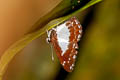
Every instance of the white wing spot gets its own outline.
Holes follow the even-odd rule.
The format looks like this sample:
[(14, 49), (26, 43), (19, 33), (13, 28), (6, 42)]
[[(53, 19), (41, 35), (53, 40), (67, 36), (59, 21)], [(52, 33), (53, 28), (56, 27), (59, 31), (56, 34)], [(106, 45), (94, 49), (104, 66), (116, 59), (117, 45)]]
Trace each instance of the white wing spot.
[(70, 33), (68, 27), (66, 26), (66, 22), (58, 26), (56, 30), (58, 43), (62, 51), (62, 55), (61, 53), (62, 57), (68, 48), (69, 43), (69, 39)]
[(73, 48), (77, 45), (74, 43), (73, 46)]
[(76, 50), (75, 54), (79, 53), (77, 52)]
[(78, 49), (78, 45), (76, 43), (75, 48), (76, 49)]
[(81, 25), (78, 25), (78, 28), (81, 28)]
[(78, 24), (80, 22), (77, 20), (75, 20), (76, 24)]
[(79, 34), (78, 37), (78, 39), (82, 36)]
[(82, 33), (82, 30), (79, 30), (79, 33)]
[(74, 67), (74, 64), (72, 64), (72, 67)]
[(72, 60), (70, 58), (67, 59)]
[(73, 26), (73, 21), (72, 24)]
[(73, 70), (73, 68), (74, 67), (70, 66), (70, 70)]
[(76, 59), (76, 55), (75, 56), (74, 54), (73, 59)]
[(67, 61), (63, 61), (63, 64), (62, 65), (64, 66), (66, 62)]
[(75, 46), (75, 49), (78, 49), (78, 46)]

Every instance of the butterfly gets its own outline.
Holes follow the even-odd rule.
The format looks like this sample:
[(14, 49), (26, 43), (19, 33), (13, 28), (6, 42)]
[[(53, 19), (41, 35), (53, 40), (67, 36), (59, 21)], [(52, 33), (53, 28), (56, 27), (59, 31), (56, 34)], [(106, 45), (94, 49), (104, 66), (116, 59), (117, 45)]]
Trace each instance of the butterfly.
[(49, 43), (53, 46), (60, 62), (65, 70), (68, 72), (72, 72), (75, 65), (75, 61), (78, 53), (77, 48), (78, 50), (78, 40), (79, 42), (82, 35), (82, 27), (80, 23), (76, 17), (73, 17), (60, 24), (54, 28), (50, 29), (47, 33), (48, 34), (47, 41)]

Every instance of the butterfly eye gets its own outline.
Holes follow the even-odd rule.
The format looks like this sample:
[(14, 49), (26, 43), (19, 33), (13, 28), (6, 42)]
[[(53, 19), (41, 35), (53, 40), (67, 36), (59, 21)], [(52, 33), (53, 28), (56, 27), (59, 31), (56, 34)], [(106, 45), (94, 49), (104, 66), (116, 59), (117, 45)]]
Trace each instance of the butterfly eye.
[(51, 37), (50, 39), (51, 33), (52, 30), (48, 31), (49, 30), (46, 30), (48, 37), (46, 38), (46, 42), (49, 43), (51, 42)]
[(49, 43), (50, 43), (50, 38), (46, 38), (46, 42)]

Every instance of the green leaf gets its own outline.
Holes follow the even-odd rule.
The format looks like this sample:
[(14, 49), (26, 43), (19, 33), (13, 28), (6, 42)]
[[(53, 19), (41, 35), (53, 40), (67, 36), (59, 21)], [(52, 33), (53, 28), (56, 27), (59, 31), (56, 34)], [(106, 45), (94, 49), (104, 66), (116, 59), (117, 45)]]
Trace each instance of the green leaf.
[(34, 32), (27, 34), (21, 39), (16, 42), (7, 49), (2, 56), (0, 60), (0, 80), (1, 80), (6, 68), (7, 68), (8, 63), (11, 61), (14, 56), (28, 44), (34, 40), (39, 37), (43, 34), (47, 32), (45, 31), (48, 30), (56, 26), (64, 21), (68, 19), (76, 14), (77, 14), (89, 7), (101, 1), (102, 0), (93, 0), (91, 1), (84, 6), (78, 10), (74, 12), (73, 13), (63, 17), (50, 21), (49, 23), (42, 28)]

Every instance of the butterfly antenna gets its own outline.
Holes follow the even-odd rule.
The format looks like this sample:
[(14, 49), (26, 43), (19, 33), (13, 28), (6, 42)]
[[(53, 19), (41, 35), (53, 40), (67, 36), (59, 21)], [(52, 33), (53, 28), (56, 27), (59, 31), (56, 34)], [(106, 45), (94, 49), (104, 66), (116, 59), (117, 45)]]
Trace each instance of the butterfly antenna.
[(50, 43), (51, 47), (52, 55), (52, 61), (54, 61), (53, 49), (53, 47)]

